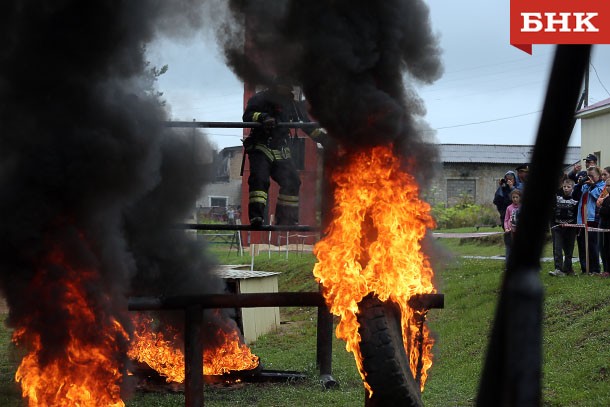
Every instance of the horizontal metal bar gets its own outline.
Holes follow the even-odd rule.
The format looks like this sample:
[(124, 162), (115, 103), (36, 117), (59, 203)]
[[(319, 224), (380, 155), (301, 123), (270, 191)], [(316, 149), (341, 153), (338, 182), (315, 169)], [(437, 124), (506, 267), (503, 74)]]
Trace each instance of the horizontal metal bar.
[(304, 225), (263, 225), (259, 226), (245, 225), (213, 224), (201, 224), (185, 223), (183, 224), (176, 224), (175, 227), (180, 229), (203, 230), (218, 230), (241, 231), (266, 231), (270, 232), (277, 231), (288, 231), (311, 232), (319, 232), (319, 227)]
[[(292, 306), (321, 306), (325, 304), (322, 294), (318, 292), (278, 292), (272, 293), (228, 294), (212, 294), (166, 297), (130, 297), (128, 301), (128, 309), (132, 311), (158, 310), (165, 309), (179, 309), (194, 305), (200, 305), (204, 308), (238, 308)], [(419, 294), (410, 298), (408, 303), (411, 308), (421, 310), (444, 307), (444, 294)]]
[[(258, 122), (210, 122), (188, 121), (166, 121), (165, 123), (166, 127), (177, 128), (258, 128), (263, 126), (263, 124)], [(320, 127), (319, 123), (315, 122), (278, 122), (274, 127), (299, 128), (315, 128)]]

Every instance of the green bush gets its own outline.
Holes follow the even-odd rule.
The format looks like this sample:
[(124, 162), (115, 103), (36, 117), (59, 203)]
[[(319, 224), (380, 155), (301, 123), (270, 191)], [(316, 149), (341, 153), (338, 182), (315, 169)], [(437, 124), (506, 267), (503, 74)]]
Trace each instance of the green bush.
[(497, 211), (493, 205), (479, 205), (468, 202), (462, 202), (452, 207), (447, 207), (443, 204), (437, 204), (432, 209), (432, 214), (437, 224), (437, 229), (445, 229), (465, 227), (473, 227), (479, 225), (497, 225), (499, 222), (499, 216)]

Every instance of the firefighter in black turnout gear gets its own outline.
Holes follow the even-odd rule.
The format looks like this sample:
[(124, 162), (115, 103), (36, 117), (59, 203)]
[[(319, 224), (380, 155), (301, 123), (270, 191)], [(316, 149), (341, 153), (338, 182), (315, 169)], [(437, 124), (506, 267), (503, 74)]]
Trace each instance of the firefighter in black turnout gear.
[[(265, 210), (268, 200), (268, 191), (270, 184), (270, 177), (277, 182), (280, 188), (276, 209), (276, 225), (297, 225), (299, 220), (299, 191), (301, 182), (289, 148), (290, 129), (286, 127), (277, 127), (276, 124), (282, 122), (308, 122), (309, 118), (301, 107), (294, 99), (292, 84), (289, 79), (277, 77), (269, 88), (254, 95), (248, 102), (243, 117), (243, 122), (261, 122), (263, 127), (251, 129), (249, 136), (244, 140), (245, 151), (248, 155), (250, 165), (248, 214), (251, 225), (258, 226), (264, 224)], [(309, 130), (309, 136), (315, 139), (324, 136), (325, 132), (321, 129)]]

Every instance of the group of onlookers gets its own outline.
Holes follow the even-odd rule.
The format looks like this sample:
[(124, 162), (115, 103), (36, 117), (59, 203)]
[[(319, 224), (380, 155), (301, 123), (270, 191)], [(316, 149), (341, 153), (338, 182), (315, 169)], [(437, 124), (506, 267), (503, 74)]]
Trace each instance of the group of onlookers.
[(522, 194), (529, 171), (529, 164), (522, 164), (514, 170), (507, 171), (503, 178), (500, 180), (500, 184), (495, 194), (493, 202), (496, 206), (500, 215), (500, 223), (504, 231), (504, 242), (506, 250), (505, 254), (507, 259), (511, 250), (513, 237), (516, 230), (518, 217)]
[[(597, 165), (598, 158), (592, 153), (585, 158), (585, 171), (578, 161), (570, 171), (562, 176), (553, 207), (551, 230), (553, 245), (554, 269), (548, 273), (552, 276), (575, 275), (572, 260), (575, 245), (577, 244), (581, 274), (610, 277), (610, 202), (608, 198), (610, 190), (610, 167), (600, 169)], [(512, 171), (508, 171), (500, 182), (493, 201), (499, 212), (503, 229), (507, 259), (510, 254), (513, 238), (518, 222), (518, 216), (522, 193), (529, 169), (528, 165), (524, 164)]]

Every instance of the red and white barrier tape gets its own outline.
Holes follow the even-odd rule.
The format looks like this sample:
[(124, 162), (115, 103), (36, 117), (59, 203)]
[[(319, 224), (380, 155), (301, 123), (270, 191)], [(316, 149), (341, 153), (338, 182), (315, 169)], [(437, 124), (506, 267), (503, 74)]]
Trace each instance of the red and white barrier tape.
[[(585, 224), (559, 224), (552, 227), (550, 228), (553, 229), (559, 227), (566, 227), (581, 228), (585, 228)], [(610, 232), (610, 229), (606, 229), (593, 227), (587, 227), (587, 230), (593, 232)]]

